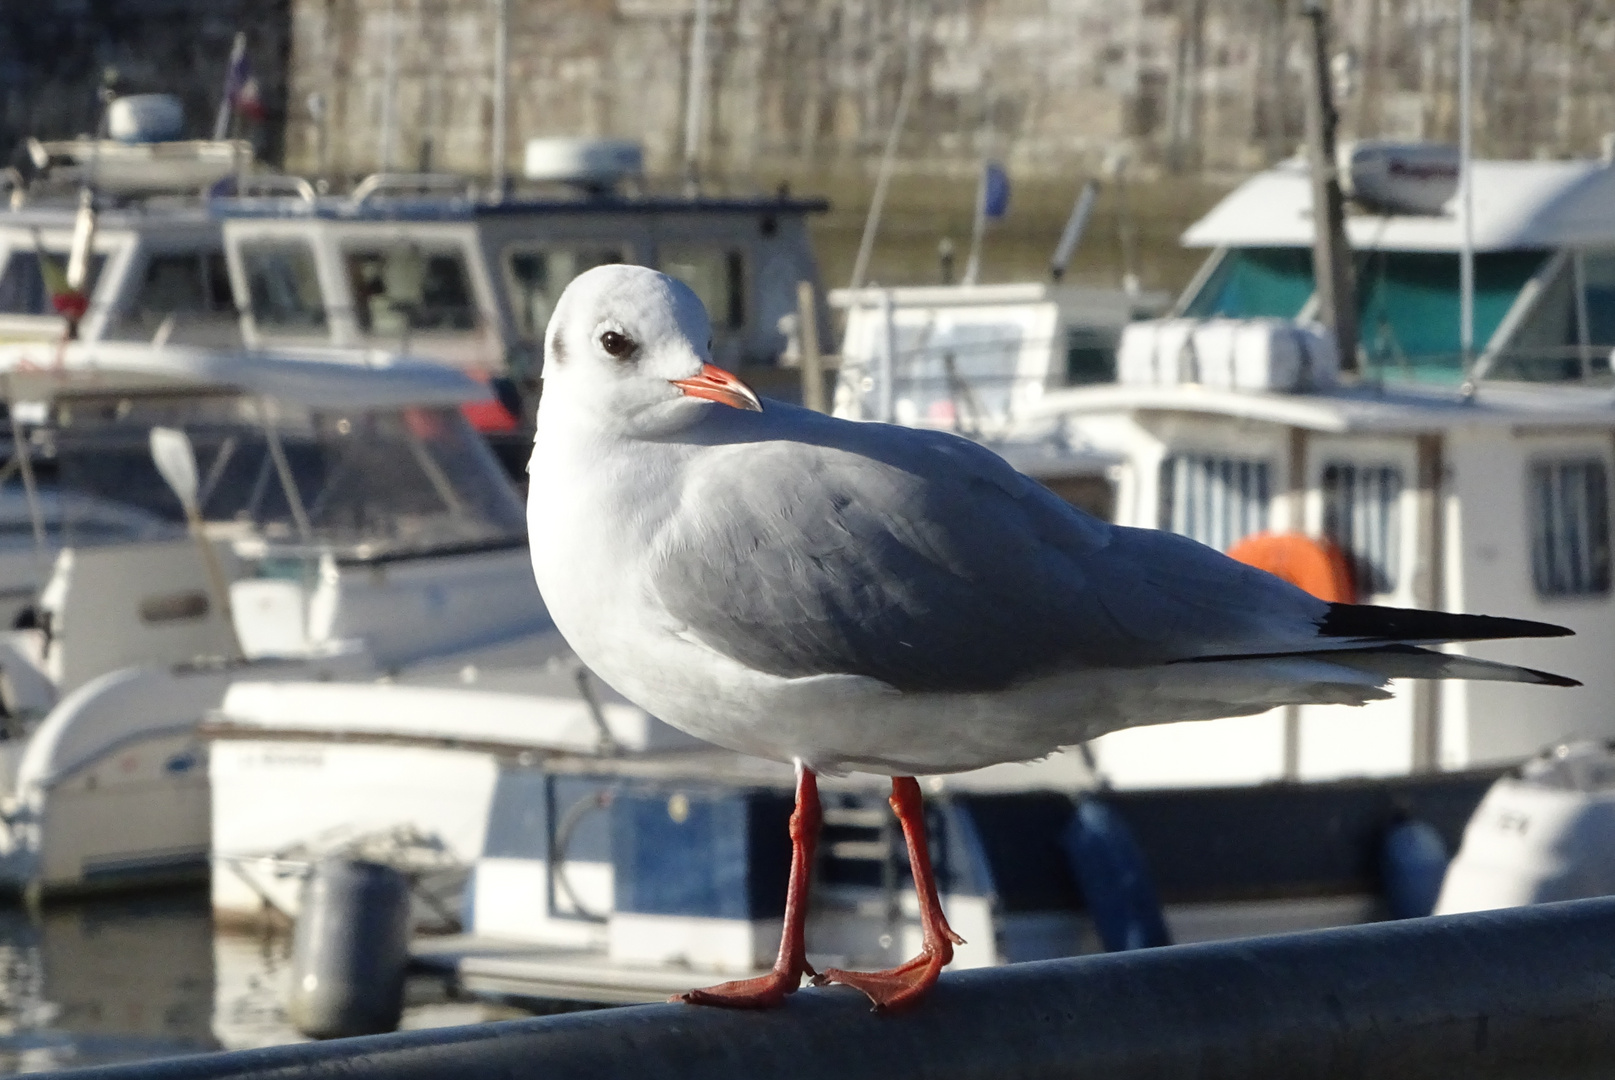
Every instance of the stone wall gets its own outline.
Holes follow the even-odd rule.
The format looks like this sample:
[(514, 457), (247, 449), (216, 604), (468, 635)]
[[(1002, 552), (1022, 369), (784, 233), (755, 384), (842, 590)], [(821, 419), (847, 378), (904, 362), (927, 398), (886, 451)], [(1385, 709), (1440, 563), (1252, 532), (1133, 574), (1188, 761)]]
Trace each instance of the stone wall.
[[(1054, 175), (1091, 168), (1119, 149), (1144, 172), (1226, 175), (1248, 171), (1291, 153), (1300, 139), (1304, 68), (1298, 26), (1282, 0), (712, 0), (709, 78), (700, 163), (709, 177), (871, 169), (895, 109), (912, 33), (918, 93), (900, 148), (906, 170), (963, 173), (985, 152), (1005, 157), (1020, 173)], [(383, 165), (489, 171), (496, 0), (293, 0), (287, 153), (295, 168), (358, 174)], [(643, 139), (654, 172), (679, 173), (694, 0), (511, 0), (510, 161), (518, 167), (523, 140), (540, 134), (615, 134)], [(1615, 0), (1476, 0), (1477, 145), (1482, 153), (1512, 156), (1591, 154), (1615, 121)], [(1334, 15), (1346, 132), (1439, 139), (1454, 137), (1455, 0), (1336, 0)]]
[[(713, 0), (701, 162), (706, 176), (744, 178), (824, 173), (868, 174), (891, 121), (913, 40), (916, 100), (899, 150), (906, 172), (964, 176), (984, 153), (1006, 158), (1020, 176), (1060, 176), (1096, 168), (1108, 155), (1124, 151), (1140, 172), (1222, 177), (1243, 173), (1291, 153), (1300, 138), (1303, 58), (1286, 0)], [(490, 171), (495, 0), (40, 0), (0, 5), (0, 154), (27, 133), (61, 137), (94, 128), (100, 71), (116, 65), (125, 91), (166, 90), (183, 95), (195, 134), (209, 130), (232, 34), (246, 29), (270, 116), (254, 134), (267, 157), (309, 172), (356, 175), (382, 166)], [(510, 164), (518, 167), (524, 139), (539, 134), (617, 134), (643, 139), (657, 174), (680, 172), (694, 0), (511, 0)], [(1591, 155), (1615, 124), (1615, 0), (1475, 0), (1478, 145), (1482, 153), (1510, 156)], [(1456, 0), (1334, 0), (1346, 132), (1443, 139), (1455, 133)]]

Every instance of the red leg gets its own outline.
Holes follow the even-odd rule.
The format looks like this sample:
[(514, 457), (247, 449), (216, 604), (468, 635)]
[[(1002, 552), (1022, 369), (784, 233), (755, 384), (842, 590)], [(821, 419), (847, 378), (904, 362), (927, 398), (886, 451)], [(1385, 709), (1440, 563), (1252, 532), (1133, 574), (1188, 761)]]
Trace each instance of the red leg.
[(817, 977), (805, 957), (805, 923), (810, 879), (822, 816), (815, 775), (810, 769), (798, 764), (796, 803), (790, 822), (792, 857), (780, 948), (772, 971), (767, 975), (730, 982), (673, 996), (670, 1000), (693, 1004), (755, 1009), (776, 1007), (782, 1003), (785, 996), (798, 990), (804, 974)]
[(903, 829), (921, 913), (923, 942), (920, 954), (903, 965), (889, 970), (865, 973), (828, 969), (814, 980), (819, 984), (837, 983), (853, 987), (865, 993), (879, 1010), (895, 1010), (913, 1004), (934, 985), (942, 969), (953, 957), (952, 945), (965, 943), (947, 924), (940, 903), (928, 852), (921, 793), (913, 777), (893, 777), (891, 804)]

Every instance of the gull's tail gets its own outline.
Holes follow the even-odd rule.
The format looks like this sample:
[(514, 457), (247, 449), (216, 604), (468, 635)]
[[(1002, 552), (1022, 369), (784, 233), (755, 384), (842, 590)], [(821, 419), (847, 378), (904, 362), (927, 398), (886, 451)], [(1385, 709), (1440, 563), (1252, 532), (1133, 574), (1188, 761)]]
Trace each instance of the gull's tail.
[(1502, 681), (1571, 687), (1581, 685), (1578, 681), (1536, 669), (1426, 650), (1412, 644), (1530, 637), (1535, 638), (1568, 636), (1574, 632), (1561, 626), (1519, 619), (1437, 611), (1332, 603), (1319, 628), (1320, 637), (1358, 641), (1370, 648), (1346, 650), (1330, 654), (1330, 661), (1389, 678), (1421, 678)]
[[(1567, 687), (1582, 686), (1579, 681), (1539, 670), (1476, 658), (1442, 653), (1405, 644), (1393, 644), (1373, 648), (1345, 650), (1313, 655), (1328, 662), (1372, 674), (1385, 679), (1403, 678), (1444, 679), (1514, 682)], [(1517, 620), (1498, 619), (1494, 622), (1512, 622)]]
[(1568, 628), (1526, 620), (1425, 610), (1332, 603), (1320, 623), (1314, 647), (1261, 654), (1198, 657), (1190, 662), (1206, 663), (1218, 661), (1308, 659), (1336, 665), (1374, 677), (1380, 683), (1393, 678), (1455, 679), (1516, 682), (1569, 687), (1582, 685), (1579, 681), (1539, 670), (1465, 656), (1453, 655), (1417, 647), (1421, 644), (1527, 637), (1560, 637), (1574, 634)]

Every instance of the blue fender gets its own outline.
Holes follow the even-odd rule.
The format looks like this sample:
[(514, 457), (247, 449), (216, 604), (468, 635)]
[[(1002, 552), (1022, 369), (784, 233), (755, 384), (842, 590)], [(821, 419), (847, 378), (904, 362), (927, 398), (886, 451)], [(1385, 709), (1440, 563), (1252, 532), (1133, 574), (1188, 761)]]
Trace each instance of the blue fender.
[(1449, 853), (1443, 838), (1433, 825), (1420, 819), (1405, 819), (1392, 825), (1383, 836), (1380, 847), (1380, 867), (1383, 897), (1389, 917), (1395, 919), (1422, 917), (1432, 914), (1449, 862)]
[(1090, 798), (1080, 801), (1062, 839), (1062, 847), (1106, 951), (1122, 951), (1172, 944), (1143, 852), (1122, 818), (1104, 802)]

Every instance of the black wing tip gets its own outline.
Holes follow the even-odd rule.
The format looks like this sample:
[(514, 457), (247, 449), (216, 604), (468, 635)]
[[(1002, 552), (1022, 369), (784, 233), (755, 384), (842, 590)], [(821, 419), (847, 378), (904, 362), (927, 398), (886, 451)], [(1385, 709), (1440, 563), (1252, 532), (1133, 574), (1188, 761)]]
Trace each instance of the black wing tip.
[(1571, 636), (1575, 631), (1561, 626), (1523, 619), (1364, 605), (1331, 603), (1319, 626), (1320, 636), (1389, 641), (1472, 641), (1511, 638), (1545, 638)]
[(1525, 668), (1523, 670), (1533, 676), (1536, 683), (1543, 685), (1568, 688), (1582, 687), (1583, 683), (1575, 679), (1535, 669)]

